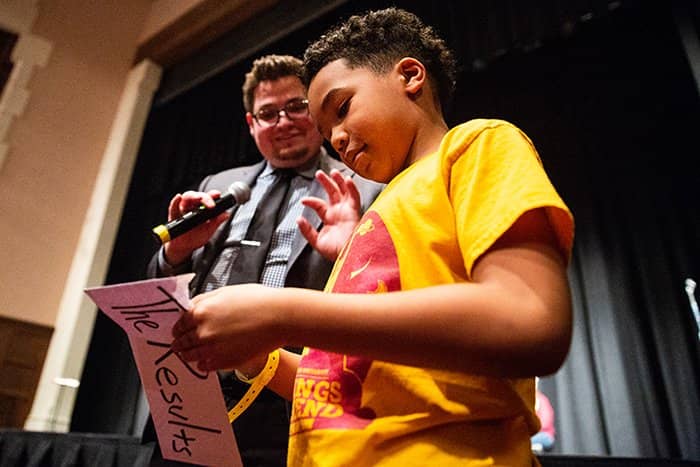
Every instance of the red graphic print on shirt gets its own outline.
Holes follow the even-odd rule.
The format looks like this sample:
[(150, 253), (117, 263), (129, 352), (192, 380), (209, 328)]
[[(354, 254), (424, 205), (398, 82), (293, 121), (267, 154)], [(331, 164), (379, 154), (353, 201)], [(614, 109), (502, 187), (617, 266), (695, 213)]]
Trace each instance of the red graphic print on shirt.
[[(318, 428), (362, 428), (376, 417), (371, 407), (362, 407), (362, 386), (373, 360), (309, 349), (300, 362), (295, 381), (293, 410), (290, 435)], [(335, 282), (330, 290), (334, 293), (378, 293), (400, 290), (400, 278), (396, 251), (388, 231), (376, 212), (371, 211), (366, 213), (338, 260), (341, 269), (334, 271)]]

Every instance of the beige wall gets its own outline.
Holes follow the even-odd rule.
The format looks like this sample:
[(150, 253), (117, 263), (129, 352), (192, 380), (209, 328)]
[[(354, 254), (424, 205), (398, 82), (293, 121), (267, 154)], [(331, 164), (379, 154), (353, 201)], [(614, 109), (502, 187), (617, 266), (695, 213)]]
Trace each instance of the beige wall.
[(49, 326), (54, 326), (71, 263), (78, 252), (76, 248), (96, 177), (128, 73), (134, 65), (135, 58), (149, 58), (157, 63), (164, 64), (187, 51), (194, 53), (193, 44), (201, 45), (273, 4), (278, 0), (127, 0), (96, 2), (76, 0), (2, 0), (0, 7), (0, 26), (29, 25), (29, 33), (49, 43), (52, 48), (45, 66), (35, 68), (28, 84), (29, 99), (24, 111), (11, 122), (5, 141), (9, 149), (0, 163), (0, 315)]
[(30, 430), (68, 431), (75, 397), (75, 390), (61, 396), (55, 377), (80, 379), (96, 312), (94, 305), (82, 292), (85, 287), (103, 284), (142, 131), (163, 67), (188, 56), (215, 38), (272, 5), (278, 0), (126, 0), (98, 2), (75, 0), (0, 0), (0, 26), (21, 36), (13, 51), (14, 68), (0, 101), (0, 316), (54, 329), (34, 394), (32, 408), (23, 427)]
[(9, 150), (0, 172), (0, 249), (2, 257), (0, 272), (0, 315), (36, 323), (53, 326), (97, 173), (127, 75), (130, 70), (143, 25), (150, 12), (151, 0), (121, 0), (117, 2), (85, 2), (65, 0), (44, 0), (36, 5), (38, 13), (30, 33), (51, 42), (52, 48), (46, 66), (36, 68), (28, 84), (29, 100), (24, 112), (12, 121), (7, 140)]
[(163, 67), (188, 56), (220, 35), (257, 14), (278, 0), (127, 0), (96, 2), (76, 0), (0, 0), (0, 27), (20, 34), (13, 52), (14, 68), (0, 101), (0, 316), (48, 327), (53, 332), (25, 428), (32, 430), (68, 431), (76, 391), (62, 397), (54, 377), (80, 378), (96, 312), (94, 305), (82, 292), (83, 288), (103, 283), (142, 131)]

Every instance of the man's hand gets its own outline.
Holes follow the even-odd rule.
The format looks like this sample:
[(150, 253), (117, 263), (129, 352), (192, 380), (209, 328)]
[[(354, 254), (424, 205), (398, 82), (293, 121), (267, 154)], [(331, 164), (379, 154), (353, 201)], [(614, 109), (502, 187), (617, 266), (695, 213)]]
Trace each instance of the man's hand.
[[(207, 221), (184, 234), (173, 239), (164, 245), (164, 253), (166, 261), (172, 266), (176, 266), (187, 260), (191, 255), (193, 251), (202, 246), (210, 239), (220, 224), (224, 222), (231, 215), (227, 212), (223, 212), (218, 216)], [(171, 200), (168, 211), (168, 222), (177, 219), (187, 212), (198, 209), (201, 204), (210, 209), (215, 206), (215, 200), (220, 197), (220, 193), (217, 189), (206, 192), (187, 191), (181, 194), (176, 194)]]
[(334, 169), (330, 172), (330, 176), (321, 171), (316, 172), (316, 178), (324, 188), (328, 197), (328, 201), (314, 197), (306, 197), (301, 200), (302, 204), (314, 210), (320, 218), (323, 224), (322, 228), (317, 232), (306, 218), (300, 217), (297, 221), (299, 229), (310, 245), (318, 251), (326, 258), (334, 262), (342, 248), (350, 237), (361, 216), (361, 201), (359, 192), (351, 177), (344, 177), (339, 171)]

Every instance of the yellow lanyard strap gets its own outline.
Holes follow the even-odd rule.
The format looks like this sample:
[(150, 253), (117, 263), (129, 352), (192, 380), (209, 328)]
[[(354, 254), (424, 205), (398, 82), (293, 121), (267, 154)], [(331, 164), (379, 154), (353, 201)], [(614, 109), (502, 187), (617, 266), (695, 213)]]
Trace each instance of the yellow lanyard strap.
[(249, 407), (262, 390), (274, 376), (278, 368), (280, 356), (279, 349), (270, 353), (263, 369), (258, 375), (251, 379), (246, 378), (236, 371), (236, 376), (242, 381), (250, 384), (249, 388), (238, 403), (227, 413), (230, 424)]

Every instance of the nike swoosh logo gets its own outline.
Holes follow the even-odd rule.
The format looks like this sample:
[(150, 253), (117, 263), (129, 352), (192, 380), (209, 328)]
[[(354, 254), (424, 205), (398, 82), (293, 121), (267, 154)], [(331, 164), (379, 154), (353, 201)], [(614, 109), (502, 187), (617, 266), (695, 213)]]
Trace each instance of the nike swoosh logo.
[(371, 261), (371, 257), (362, 267), (350, 273), (350, 278), (351, 280), (355, 278), (355, 277), (363, 272), (369, 265)]

